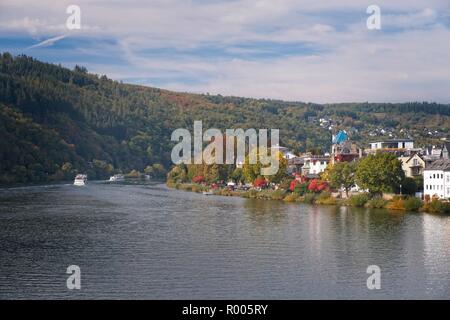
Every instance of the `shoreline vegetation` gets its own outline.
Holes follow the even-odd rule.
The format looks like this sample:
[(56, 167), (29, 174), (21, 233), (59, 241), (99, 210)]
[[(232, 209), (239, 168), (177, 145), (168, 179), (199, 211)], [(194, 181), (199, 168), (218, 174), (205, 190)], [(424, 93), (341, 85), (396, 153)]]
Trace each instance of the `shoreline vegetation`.
[[(325, 170), (313, 178), (298, 172), (288, 173), (287, 162), (279, 152), (275, 155), (279, 160), (278, 172), (274, 175), (261, 176), (262, 163), (258, 160), (255, 164), (251, 164), (247, 155), (241, 167), (230, 165), (186, 164), (182, 163), (173, 167), (167, 175), (167, 186), (174, 188), (188, 191), (201, 192), (206, 192), (218, 195), (231, 196), (238, 196), (246, 198), (276, 200), (281, 200), (287, 202), (298, 202), (310, 204), (337, 205), (373, 208), (381, 208), (400, 211), (450, 214), (450, 199), (441, 199), (427, 195), (422, 199), (415, 196), (423, 190), (423, 179), (406, 177), (401, 163), (394, 154), (380, 152), (349, 162), (343, 162), (329, 163)], [(256, 149), (250, 152), (260, 152)]]
[(405, 195), (395, 195), (389, 200), (380, 196), (376, 196), (365, 193), (352, 194), (347, 198), (341, 198), (327, 191), (316, 193), (306, 193), (302, 195), (283, 189), (257, 189), (257, 188), (246, 190), (233, 189), (228, 187), (220, 187), (213, 189), (209, 185), (196, 183), (177, 183), (167, 180), (166, 184), (169, 188), (179, 190), (199, 193), (210, 192), (214, 195), (223, 196), (231, 196), (251, 199), (283, 201), (289, 203), (301, 203), (315, 205), (327, 205), (357, 207), (361, 207), (373, 209), (384, 209), (396, 211), (415, 212), (419, 212), (437, 214), (450, 214), (450, 202), (442, 201), (438, 199), (428, 199), (422, 200), (416, 197)]

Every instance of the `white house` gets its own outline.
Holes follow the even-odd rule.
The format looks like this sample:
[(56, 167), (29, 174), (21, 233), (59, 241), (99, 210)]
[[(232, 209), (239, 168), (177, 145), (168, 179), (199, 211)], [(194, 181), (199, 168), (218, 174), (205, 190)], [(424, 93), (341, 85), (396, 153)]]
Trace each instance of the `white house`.
[(406, 150), (414, 149), (414, 141), (411, 139), (393, 139), (391, 140), (387, 140), (374, 142), (370, 143), (370, 150), (374, 150), (405, 149)]
[(326, 168), (330, 161), (330, 157), (324, 156), (312, 156), (310, 157), (305, 157), (304, 160), (304, 164), (302, 168), (302, 174), (306, 176), (317, 175), (325, 171)]
[(440, 159), (435, 161), (426, 167), (424, 171), (424, 196), (428, 195), (431, 197), (435, 196), (441, 198), (450, 198), (450, 159)]
[(288, 160), (296, 158), (297, 156), (288, 149), (288, 148), (277, 145), (271, 147), (272, 151), (272, 155), (274, 151), (275, 152), (280, 152), (284, 158)]

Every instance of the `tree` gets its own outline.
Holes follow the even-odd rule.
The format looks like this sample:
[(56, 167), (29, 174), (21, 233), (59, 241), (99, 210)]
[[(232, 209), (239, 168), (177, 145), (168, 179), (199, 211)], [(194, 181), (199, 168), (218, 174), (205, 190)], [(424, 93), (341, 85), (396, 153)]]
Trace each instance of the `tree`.
[(158, 163), (156, 163), (152, 165), (152, 172), (153, 176), (159, 178), (164, 178), (162, 177), (166, 176), (167, 172), (163, 165)]
[(232, 172), (231, 176), (230, 176), (233, 181), (237, 183), (246, 181), (245, 180), (245, 178), (243, 174), (243, 170), (241, 168), (237, 168)]
[[(246, 156), (245, 161), (243, 167), (243, 173), (246, 181), (253, 181), (262, 174), (261, 169), (269, 166), (263, 165), (260, 160), (262, 154), (267, 153), (267, 149), (263, 148), (256, 148), (250, 152), (250, 154)], [(278, 161), (278, 171), (274, 174), (263, 176), (270, 182), (275, 183), (279, 183), (282, 179), (286, 177), (287, 161), (279, 151), (273, 155), (271, 154), (267, 156), (275, 157)], [(253, 155), (257, 157), (256, 163), (250, 164), (250, 160)]]
[(410, 177), (405, 177), (401, 183), (401, 189), (395, 190), (396, 192), (400, 192), (403, 194), (413, 195), (419, 190), (417, 185), (415, 179)]
[[(285, 177), (287, 178), (283, 178), (279, 185), (279, 188), (283, 190), (289, 190), (291, 189), (290, 187), (293, 181), (296, 181), (295, 179), (293, 180), (292, 177)], [(292, 191), (294, 190), (290, 190)]]
[(344, 188), (347, 197), (348, 197), (348, 193), (351, 188), (355, 186), (355, 176), (356, 166), (354, 162), (338, 162), (331, 166), (327, 172), (328, 180), (332, 188)]
[(187, 169), (185, 165), (183, 163), (172, 168), (172, 170), (168, 173), (167, 178), (168, 181), (171, 182), (186, 182), (187, 180)]
[(258, 177), (254, 180), (253, 185), (254, 187), (258, 187), (263, 188), (267, 186), (267, 180), (264, 178), (260, 176), (261, 177)]
[(205, 177), (203, 176), (195, 176), (192, 180), (192, 182), (197, 183), (201, 183), (205, 182)]
[(377, 154), (367, 156), (366, 158), (361, 159), (358, 163), (355, 175), (355, 181), (358, 186), (369, 191), (371, 194), (381, 194), (384, 192), (393, 192), (399, 189), (399, 186), (404, 179), (405, 175), (402, 169), (402, 165), (401, 161), (397, 159), (395, 155), (390, 153), (375, 153)]
[(309, 191), (317, 193), (325, 190), (328, 188), (328, 184), (324, 181), (320, 181), (317, 179), (313, 179), (308, 185), (308, 189)]

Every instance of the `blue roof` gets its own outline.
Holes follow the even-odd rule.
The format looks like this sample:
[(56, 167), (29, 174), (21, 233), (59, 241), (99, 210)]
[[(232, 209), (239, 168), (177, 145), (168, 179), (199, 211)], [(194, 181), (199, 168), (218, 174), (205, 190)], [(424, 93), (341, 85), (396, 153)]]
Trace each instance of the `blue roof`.
[(336, 136), (333, 137), (333, 139), (332, 143), (335, 144), (339, 144), (344, 142), (348, 140), (348, 136), (346, 132), (342, 130), (338, 132)]

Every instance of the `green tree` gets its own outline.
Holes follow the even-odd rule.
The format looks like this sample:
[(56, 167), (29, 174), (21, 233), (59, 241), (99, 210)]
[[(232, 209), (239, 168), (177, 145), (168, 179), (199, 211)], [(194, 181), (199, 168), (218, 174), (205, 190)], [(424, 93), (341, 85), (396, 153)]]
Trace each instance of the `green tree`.
[(154, 163), (156, 164), (153, 164), (151, 168), (152, 168), (152, 175), (157, 178), (162, 178), (166, 176), (167, 172), (163, 165), (158, 163)]
[(328, 181), (331, 187), (336, 188), (344, 188), (347, 197), (348, 197), (348, 193), (351, 188), (355, 186), (355, 178), (356, 166), (354, 162), (338, 162), (331, 166), (327, 172)]
[[(250, 152), (250, 154), (246, 156), (245, 161), (243, 167), (243, 172), (246, 182), (252, 182), (261, 175), (261, 169), (269, 166), (262, 164), (260, 160), (261, 156), (264, 151), (267, 155), (267, 149), (263, 148), (256, 148)], [(282, 179), (286, 177), (287, 161), (279, 151), (278, 153), (270, 156), (278, 158), (278, 170), (275, 174), (269, 175), (264, 176), (268, 181), (274, 183), (278, 183), (282, 181)], [(256, 155), (257, 160), (256, 163), (251, 164), (250, 161), (251, 157)]]
[(393, 192), (399, 189), (399, 186), (404, 179), (405, 175), (402, 169), (402, 163), (398, 160), (394, 154), (388, 153), (375, 153), (377, 154), (367, 156), (359, 161), (357, 167), (355, 175), (355, 181), (358, 186), (369, 191), (371, 194), (381, 194), (384, 192)]
[(177, 183), (180, 182), (186, 182), (187, 180), (187, 167), (183, 164), (175, 166), (169, 171), (167, 178), (168, 181)]
[(244, 182), (245, 180), (245, 179), (242, 168), (235, 168), (233, 172), (231, 173), (230, 177), (233, 181), (237, 183)]

